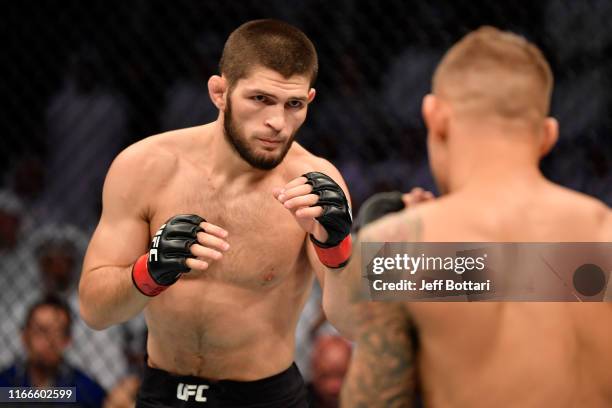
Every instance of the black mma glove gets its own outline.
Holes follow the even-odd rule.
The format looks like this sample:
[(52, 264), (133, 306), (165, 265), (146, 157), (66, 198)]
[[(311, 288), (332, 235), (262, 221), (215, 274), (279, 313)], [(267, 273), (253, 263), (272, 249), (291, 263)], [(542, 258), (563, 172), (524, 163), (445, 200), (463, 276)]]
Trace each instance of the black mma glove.
[(377, 193), (368, 198), (362, 205), (356, 218), (353, 227), (355, 233), (368, 224), (390, 213), (399, 211), (405, 208), (405, 204), (402, 199), (403, 193), (396, 191), (386, 192)]
[(182, 273), (190, 272), (185, 262), (189, 258), (195, 258), (190, 251), (191, 245), (197, 242), (197, 233), (204, 230), (198, 225), (205, 219), (197, 215), (176, 215), (161, 226), (153, 238), (148, 252), (140, 257), (134, 265), (132, 272), (133, 283), (140, 292), (148, 296), (156, 296), (171, 285), (176, 282)]
[(322, 263), (331, 268), (339, 268), (345, 266), (351, 255), (352, 246), (350, 233), (352, 224), (352, 217), (350, 208), (345, 195), (342, 189), (335, 181), (325, 174), (318, 172), (310, 172), (303, 175), (308, 181), (305, 183), (312, 185), (312, 193), (319, 196), (318, 202), (312, 206), (321, 206), (323, 210), (323, 214), (315, 219), (325, 228), (329, 238), (323, 243), (317, 240), (310, 234), (310, 239), (314, 243), (317, 254)]

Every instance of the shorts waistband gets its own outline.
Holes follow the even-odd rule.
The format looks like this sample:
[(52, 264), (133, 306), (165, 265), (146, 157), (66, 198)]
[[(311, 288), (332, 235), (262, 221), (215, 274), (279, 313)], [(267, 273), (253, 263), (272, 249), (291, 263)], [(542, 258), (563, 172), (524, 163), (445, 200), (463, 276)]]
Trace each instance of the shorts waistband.
[(305, 406), (306, 396), (305, 384), (297, 366), (293, 363), (289, 368), (272, 376), (252, 381), (216, 380), (194, 376), (176, 375), (161, 369), (145, 366), (143, 382), (139, 394), (139, 406), (201, 406), (195, 403), (196, 396), (201, 395), (200, 399), (206, 398), (206, 406), (215, 407), (284, 407), (300, 407)]

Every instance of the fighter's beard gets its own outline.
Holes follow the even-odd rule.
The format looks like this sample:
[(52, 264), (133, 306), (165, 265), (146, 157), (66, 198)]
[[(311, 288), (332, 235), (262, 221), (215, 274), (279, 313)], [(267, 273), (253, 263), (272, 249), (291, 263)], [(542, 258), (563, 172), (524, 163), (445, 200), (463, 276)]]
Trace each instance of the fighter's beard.
[(256, 154), (241, 134), (240, 130), (236, 127), (232, 117), (231, 103), (228, 97), (226, 109), (224, 113), (224, 134), (227, 141), (243, 160), (256, 169), (265, 170), (270, 170), (276, 167), (283, 161), (295, 138), (295, 133), (291, 135), (288, 141), (277, 156), (269, 157)]

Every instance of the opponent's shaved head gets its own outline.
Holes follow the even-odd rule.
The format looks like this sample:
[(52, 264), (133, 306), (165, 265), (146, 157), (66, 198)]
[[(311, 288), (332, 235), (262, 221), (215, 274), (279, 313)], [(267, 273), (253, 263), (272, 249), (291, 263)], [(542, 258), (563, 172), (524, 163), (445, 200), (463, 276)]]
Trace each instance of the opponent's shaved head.
[(495, 115), (502, 118), (515, 120), (540, 121), (548, 115), (553, 79), (551, 70), (542, 53), (537, 47), (519, 35), (499, 30), (493, 27), (485, 26), (466, 35), (446, 53), (436, 70), (433, 79), (433, 93), (449, 101), (460, 114), (472, 114), (484, 116)]
[(257, 66), (262, 66), (273, 70), (288, 78), (294, 75), (303, 75), (309, 78), (311, 86), (316, 78), (318, 70), (318, 61), (316, 51), (313, 44), (303, 32), (287, 23), (270, 19), (250, 21), (244, 24), (231, 33), (225, 44), (220, 62), (220, 71), (226, 78), (230, 86), (234, 85), (239, 79), (247, 77), (251, 69)]

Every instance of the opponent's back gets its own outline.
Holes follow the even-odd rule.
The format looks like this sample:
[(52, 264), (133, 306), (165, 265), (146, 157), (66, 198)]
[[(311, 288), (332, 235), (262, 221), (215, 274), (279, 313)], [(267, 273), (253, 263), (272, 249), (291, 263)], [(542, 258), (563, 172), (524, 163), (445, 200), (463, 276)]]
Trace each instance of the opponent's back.
[[(612, 405), (612, 392), (609, 386), (612, 376), (612, 303), (485, 302), (471, 303), (406, 303), (405, 308), (417, 329), (419, 340), (418, 351), (419, 373), (425, 399), (431, 406), (476, 407), (506, 406), (537, 407), (545, 406), (568, 407), (580, 406), (603, 407)], [(586, 242), (603, 241), (612, 234), (612, 212), (603, 204), (593, 199), (546, 182), (540, 182), (531, 188), (491, 191), (488, 200), (478, 201), (474, 194), (464, 196), (459, 193), (393, 216), (383, 221), (406, 227), (396, 229), (394, 239), (405, 242), (415, 238), (410, 226), (420, 223), (422, 234), (420, 240), (428, 242)]]
[[(442, 197), (435, 200), (384, 218), (366, 227), (360, 234), (361, 241), (450, 242), (579, 242), (612, 241), (612, 217), (610, 209), (596, 200), (553, 184), (545, 179), (539, 169), (540, 160), (554, 147), (559, 134), (557, 120), (548, 116), (553, 80), (552, 72), (541, 51), (523, 37), (491, 27), (482, 27), (465, 36), (446, 53), (434, 73), (431, 93), (423, 99), (422, 113), (428, 130), (427, 141), (430, 168)], [(481, 302), (477, 303), (371, 302), (360, 307), (358, 344), (345, 393), (348, 403), (368, 401), (364, 406), (388, 406), (391, 401), (409, 401), (415, 377), (419, 378), (426, 407), (612, 407), (612, 341), (612, 306), (608, 303)], [(376, 379), (368, 395), (357, 392), (365, 377)], [(417, 329), (418, 346), (408, 334), (410, 327)]]

